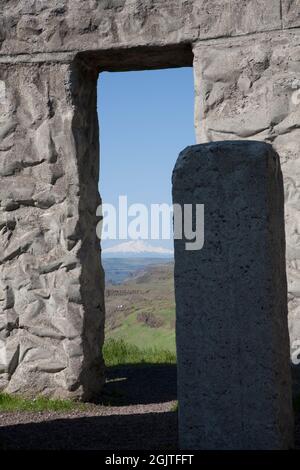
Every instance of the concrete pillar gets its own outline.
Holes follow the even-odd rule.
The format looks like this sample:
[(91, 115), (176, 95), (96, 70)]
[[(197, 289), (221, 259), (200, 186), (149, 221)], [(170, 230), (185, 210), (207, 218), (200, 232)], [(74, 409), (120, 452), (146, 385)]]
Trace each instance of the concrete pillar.
[(52, 397), (89, 398), (99, 391), (104, 380), (101, 350), (104, 328), (103, 278), (100, 263), (99, 241), (96, 237), (96, 209), (100, 201), (98, 193), (98, 147), (99, 143), (96, 104), (96, 92), (97, 72), (92, 72), (77, 61), (53, 58), (45, 63), (15, 61), (0, 68), (0, 312), (0, 389), (10, 393), (16, 393), (32, 397), (43, 394)]
[(293, 420), (289, 355), (289, 339), (287, 321), (287, 298), (283, 196), (283, 185), (279, 157), (269, 144), (237, 141), (206, 144), (190, 147), (181, 153), (173, 172), (173, 202), (177, 204), (205, 204), (205, 243), (201, 251), (186, 251), (186, 240), (175, 240), (175, 290), (176, 294), (179, 416), (179, 440), (181, 449), (287, 449), (293, 445)]

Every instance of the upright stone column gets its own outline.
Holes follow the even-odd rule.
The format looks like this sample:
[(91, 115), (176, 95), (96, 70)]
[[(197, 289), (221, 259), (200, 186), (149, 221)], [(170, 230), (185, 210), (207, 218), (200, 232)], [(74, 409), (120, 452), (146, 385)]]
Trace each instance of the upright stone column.
[(101, 352), (104, 324), (103, 279), (100, 263), (99, 242), (96, 237), (96, 208), (100, 201), (98, 193), (98, 129), (96, 105), (96, 87), (97, 75), (78, 62), (61, 54), (58, 58), (53, 54), (46, 63), (35, 63), (23, 58), (0, 67), (0, 331), (0, 390), (33, 397), (41, 394), (54, 397), (90, 398), (98, 392), (103, 382), (103, 364)]
[[(195, 63), (196, 111), (195, 115), (198, 144), (213, 141), (243, 139), (265, 141), (272, 144), (280, 156), (285, 188), (285, 213), (286, 225), (289, 316), (289, 326), (292, 352), (299, 348), (300, 330), (300, 178), (300, 30), (291, 30), (256, 34), (243, 37), (210, 40), (197, 43), (194, 48)], [(290, 6), (289, 12), (295, 19), (297, 9)]]
[(178, 370), (179, 437), (180, 449), (289, 449), (293, 444), (293, 420), (289, 358), (289, 339), (287, 321), (287, 291), (285, 265), (285, 243), (283, 205), (283, 186), (279, 158), (271, 146), (262, 142), (238, 142), (213, 143), (190, 147), (181, 153), (174, 170), (173, 179), (173, 202), (177, 204), (205, 204), (205, 242), (202, 250), (186, 251), (186, 240), (175, 240), (175, 279)]

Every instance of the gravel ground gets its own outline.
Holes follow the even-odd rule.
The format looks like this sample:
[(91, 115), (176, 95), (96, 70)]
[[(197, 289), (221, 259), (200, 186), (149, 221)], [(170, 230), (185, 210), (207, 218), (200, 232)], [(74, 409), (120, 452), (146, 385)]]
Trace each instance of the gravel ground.
[(0, 415), (1, 424), (0, 431), (0, 442), (3, 442), (6, 449), (46, 449), (73, 450), (77, 449), (86, 450), (130, 450), (134, 449), (145, 450), (175, 450), (177, 445), (177, 423), (176, 413), (170, 411), (171, 407), (170, 403), (155, 405), (135, 405), (131, 407), (119, 408), (94, 409), (86, 412), (56, 413), (8, 413)]
[(176, 403), (176, 366), (168, 365), (154, 365), (152, 366), (131, 366), (110, 368), (108, 372), (108, 379), (103, 396), (99, 398), (99, 402), (103, 402), (107, 405), (88, 405), (85, 410), (74, 410), (70, 412), (41, 412), (37, 413), (19, 412), (0, 413), (0, 446), (9, 449), (48, 449), (71, 450), (77, 449), (84, 450), (177, 450), (177, 413), (173, 411)]
[[(176, 402), (176, 366), (155, 366), (110, 368), (104, 396), (100, 400), (107, 403), (111, 401), (114, 405), (88, 405), (85, 410), (74, 410), (70, 412), (41, 412), (37, 413), (19, 412), (12, 412), (0, 413), (0, 448), (15, 449), (102, 450), (154, 450), (173, 451), (177, 449), (177, 413), (173, 410)], [(300, 448), (300, 413), (296, 421), (296, 434), (297, 448)]]

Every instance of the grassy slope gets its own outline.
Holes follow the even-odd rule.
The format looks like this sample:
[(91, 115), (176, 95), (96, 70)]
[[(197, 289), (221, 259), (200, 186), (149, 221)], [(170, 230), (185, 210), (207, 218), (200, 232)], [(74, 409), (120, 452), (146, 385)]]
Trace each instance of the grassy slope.
[[(140, 348), (155, 348), (164, 350), (168, 350), (175, 354), (175, 309), (173, 275), (173, 264), (169, 264), (147, 268), (146, 272), (135, 279), (125, 282), (121, 285), (115, 286), (108, 285), (106, 292), (106, 339), (122, 339), (130, 345), (134, 345)], [(150, 318), (150, 322), (146, 320)]]
[(103, 351), (105, 363), (107, 367), (111, 367), (119, 365), (134, 364), (176, 364), (176, 358), (175, 354), (169, 351), (156, 348), (140, 348), (134, 345), (129, 344), (122, 340), (108, 339), (105, 343)]

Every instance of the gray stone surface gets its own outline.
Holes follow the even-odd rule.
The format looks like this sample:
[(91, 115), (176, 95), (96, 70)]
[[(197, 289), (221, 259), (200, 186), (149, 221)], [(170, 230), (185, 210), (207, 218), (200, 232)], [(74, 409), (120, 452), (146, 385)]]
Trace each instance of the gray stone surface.
[(103, 380), (103, 363), (101, 353), (104, 326), (103, 281), (99, 260), (99, 244), (96, 239), (96, 208), (99, 203), (98, 188), (98, 129), (96, 107), (96, 74), (82, 68), (79, 63), (67, 64), (55, 64), (6, 66), (0, 69), (0, 82), (2, 89), (0, 127), (1, 138), (0, 149), (0, 388), (6, 391), (32, 396), (39, 394), (62, 397), (89, 398), (100, 390)]
[(287, 262), (289, 293), (289, 317), (291, 341), (292, 347), (300, 337), (300, 179), (300, 78), (300, 37), (298, 29), (287, 32), (265, 34), (244, 38), (215, 40), (197, 44), (194, 49), (195, 59), (196, 113), (196, 123), (197, 139), (199, 143), (211, 141), (240, 139), (265, 141), (271, 143), (280, 155), (285, 187), (285, 209), (287, 248)]
[(298, 0), (282, 0), (282, 12), (283, 24), (283, 28), (291, 28), (300, 27), (300, 1)]
[(225, 0), (221, 1), (215, 0), (208, 0), (194, 3), (198, 6), (198, 17), (200, 18), (199, 39), (204, 39), (231, 36), (238, 36), (247, 34), (257, 32), (281, 29), (281, 23), (280, 0)]
[(285, 267), (285, 243), (283, 205), (283, 185), (279, 158), (270, 145), (258, 142), (220, 142), (189, 147), (180, 154), (173, 173), (173, 202), (179, 204), (205, 204), (205, 245), (201, 251), (185, 251), (185, 240), (175, 241), (175, 274), (177, 327), (179, 422), (179, 436), (181, 449), (287, 449), (293, 445), (293, 422), (287, 317), (287, 291)]
[(299, 4), (297, 0), (146, 0), (0, 0), (0, 388), (12, 392), (66, 396), (87, 397), (99, 390), (103, 381), (103, 365), (100, 351), (104, 329), (103, 277), (98, 256), (98, 244), (95, 238), (95, 208), (99, 201), (97, 186), (98, 170), (98, 127), (96, 119), (96, 81), (98, 72), (105, 70), (129, 70), (189, 66), (194, 62), (196, 93), (196, 125), (199, 142), (224, 139), (258, 139), (273, 143), (280, 154), (286, 189), (286, 220), (289, 291), (290, 329), (292, 340), (300, 339), (300, 277), (299, 108), (298, 104), (300, 43)]
[(204, 38), (246, 34), (261, 31), (267, 31), (281, 28), (280, 0), (115, 0), (51, 0), (32, 0), (14, 1), (0, 0), (0, 54), (43, 52), (50, 51), (80, 51), (110, 49), (114, 47), (133, 47), (139, 45), (150, 45), (175, 44)]

